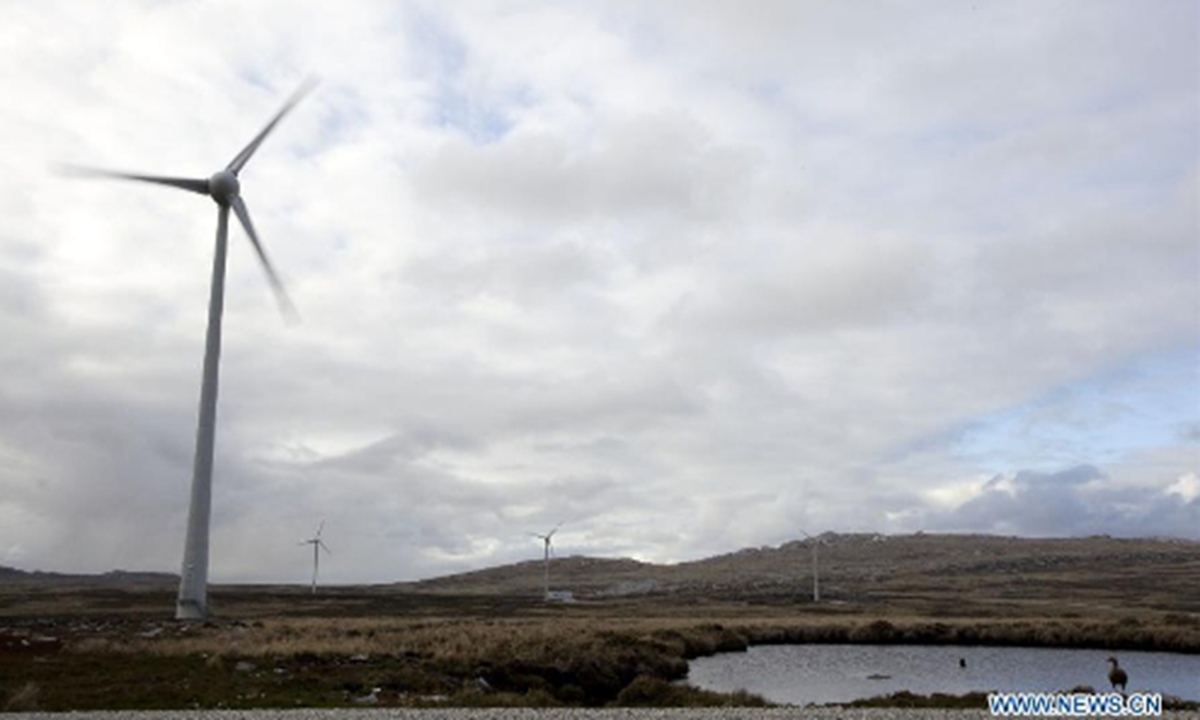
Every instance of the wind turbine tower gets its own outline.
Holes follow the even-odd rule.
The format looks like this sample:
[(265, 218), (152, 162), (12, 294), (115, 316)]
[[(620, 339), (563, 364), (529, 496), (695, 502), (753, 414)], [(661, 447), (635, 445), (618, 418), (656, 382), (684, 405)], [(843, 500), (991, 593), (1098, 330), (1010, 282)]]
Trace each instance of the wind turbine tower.
[(532, 536), (542, 539), (544, 546), (544, 598), (550, 598), (549, 572), (550, 566), (550, 560), (553, 553), (552, 548), (552, 538), (562, 524), (561, 522), (545, 535), (535, 533), (531, 533)]
[(799, 531), (812, 542), (812, 547), (813, 602), (816, 603), (820, 601), (819, 582), (819, 559), (818, 548), (822, 541), (818, 538), (810, 535), (802, 529)]
[(313, 564), (312, 587), (311, 592), (315, 595), (317, 584), (319, 565), (319, 550), (324, 550), (327, 554), (331, 554), (331, 552), (321, 539), (321, 535), (323, 528), (324, 520), (322, 520), (314, 537), (300, 542), (301, 545), (310, 544), (313, 546)]
[(207, 178), (186, 178), (136, 174), (89, 168), (71, 167), (65, 169), (75, 175), (137, 181), (167, 186), (210, 197), (218, 206), (216, 241), (213, 263), (195, 453), (187, 528), (176, 612), (176, 619), (187, 620), (204, 619), (208, 613), (207, 588), (212, 477), (219, 367), (229, 216), (231, 209), (247, 234), (285, 316), (294, 317), (295, 311), (254, 229), (247, 207), (240, 194), (239, 174), (267, 136), (279, 122), (312, 88), (315, 83), (308, 81), (301, 86), (262, 130), (222, 169)]

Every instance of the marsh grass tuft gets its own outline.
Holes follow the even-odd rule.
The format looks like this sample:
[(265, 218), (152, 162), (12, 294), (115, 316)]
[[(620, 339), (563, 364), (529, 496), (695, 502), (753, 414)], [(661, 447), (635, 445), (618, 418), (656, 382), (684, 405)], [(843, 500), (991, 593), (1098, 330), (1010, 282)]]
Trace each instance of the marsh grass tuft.
[(39, 710), (38, 703), (41, 688), (33, 681), (27, 681), (9, 696), (5, 702), (4, 707), (5, 712), (26, 712)]
[(619, 692), (614, 705), (624, 707), (765, 707), (771, 706), (763, 697), (741, 690), (730, 693), (719, 693), (697, 688), (689, 685), (669, 682), (657, 677), (645, 675), (640, 675)]
[(915, 694), (908, 691), (901, 691), (885, 696), (880, 696), (851, 702), (846, 706), (863, 708), (876, 707), (968, 709), (988, 708), (987, 693), (979, 692), (973, 692), (960, 695), (954, 695), (939, 693), (934, 693), (928, 696)]

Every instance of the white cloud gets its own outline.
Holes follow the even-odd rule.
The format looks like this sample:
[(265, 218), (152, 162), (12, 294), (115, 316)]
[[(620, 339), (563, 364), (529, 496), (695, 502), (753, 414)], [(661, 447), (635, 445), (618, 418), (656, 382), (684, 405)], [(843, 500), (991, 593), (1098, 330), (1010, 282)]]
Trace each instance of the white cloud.
[(1182, 476), (1165, 490), (1167, 495), (1177, 495), (1185, 503), (1193, 503), (1200, 495), (1200, 478), (1194, 473), (1190, 473)]
[[(564, 520), (563, 550), (677, 560), (826, 530), (942, 529), (1196, 534), (1194, 437), (1170, 428), (1197, 426), (1195, 352), (1199, 348), (1196, 9), (1193, 3), (916, 4), (864, 12), (841, 3), (414, 3), (303, 4), (289, 11), (228, 0), (215, 5), (118, 3), (102, 13), (65, 2), (0, 7), (0, 78), (16, 101), (0, 109), (0, 332), (0, 520), (0, 556), (55, 569), (174, 568), (185, 517), (215, 213), (210, 201), (159, 188), (65, 180), (49, 170), (60, 161), (205, 177), (234, 154), (308, 73), (323, 81), (262, 147), (241, 178), (256, 225), (304, 320), (284, 325), (239, 228), (231, 236), (214, 508), (214, 578), (304, 580), (309, 566), (294, 542), (327, 518), (331, 581), (394, 580), (536, 556), (526, 534)], [(1097, 468), (1087, 483), (1065, 482), (1081, 464)]]

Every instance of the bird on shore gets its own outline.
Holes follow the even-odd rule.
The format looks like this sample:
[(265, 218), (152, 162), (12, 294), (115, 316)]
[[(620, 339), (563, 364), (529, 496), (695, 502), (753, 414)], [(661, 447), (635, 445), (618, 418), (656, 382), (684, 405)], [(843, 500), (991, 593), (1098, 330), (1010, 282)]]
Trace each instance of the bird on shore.
[(1107, 661), (1111, 666), (1107, 675), (1114, 691), (1119, 685), (1121, 692), (1125, 692), (1128, 679), (1126, 671), (1120, 667), (1115, 656), (1110, 656)]

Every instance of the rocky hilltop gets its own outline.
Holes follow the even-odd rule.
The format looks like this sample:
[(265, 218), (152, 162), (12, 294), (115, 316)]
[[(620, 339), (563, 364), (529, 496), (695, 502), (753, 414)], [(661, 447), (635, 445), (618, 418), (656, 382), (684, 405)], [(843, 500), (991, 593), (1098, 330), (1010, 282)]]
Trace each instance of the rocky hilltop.
[[(961, 606), (974, 600), (1061, 603), (1075, 600), (1106, 603), (1116, 607), (1149, 606), (1175, 611), (1200, 612), (1200, 542), (1170, 538), (1114, 538), (1106, 536), (1039, 539), (960, 534), (931, 534), (895, 535), (826, 533), (818, 538), (788, 542), (776, 547), (750, 548), (698, 561), (660, 565), (629, 560), (570, 556), (551, 560), (551, 584), (554, 589), (570, 590), (578, 600), (666, 594), (779, 601), (811, 599), (813, 584), (813, 547), (816, 543), (821, 600), (831, 604), (908, 601)], [(540, 593), (544, 563), (535, 560), (413, 583), (414, 590), (444, 593)]]

